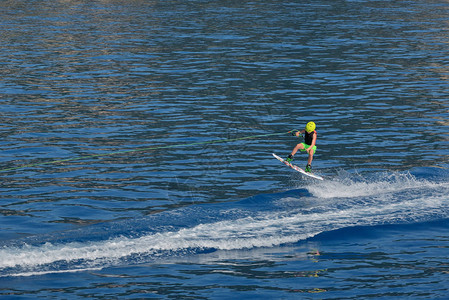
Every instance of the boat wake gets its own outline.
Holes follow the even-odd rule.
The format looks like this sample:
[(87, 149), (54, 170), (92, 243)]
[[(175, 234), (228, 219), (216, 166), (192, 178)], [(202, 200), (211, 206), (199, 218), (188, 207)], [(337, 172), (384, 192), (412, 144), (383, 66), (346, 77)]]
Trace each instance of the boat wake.
[(26, 276), (53, 273), (100, 269), (111, 266), (137, 264), (181, 256), (198, 255), (219, 250), (229, 251), (278, 246), (303, 241), (322, 233), (355, 226), (375, 226), (389, 224), (402, 224), (431, 221), (449, 218), (449, 185), (446, 174), (438, 180), (429, 180), (407, 173), (379, 174), (371, 178), (346, 174), (341, 174), (333, 179), (309, 185), (305, 184), (292, 190), (274, 194), (259, 195), (234, 203), (199, 205), (164, 212), (137, 220), (101, 224), (66, 232), (28, 238), (5, 243), (0, 248), (0, 276)]

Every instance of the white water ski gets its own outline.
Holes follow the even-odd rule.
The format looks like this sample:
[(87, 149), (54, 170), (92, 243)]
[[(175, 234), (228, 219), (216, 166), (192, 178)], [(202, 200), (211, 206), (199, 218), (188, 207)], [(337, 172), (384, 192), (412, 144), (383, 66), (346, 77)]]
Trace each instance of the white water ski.
[(320, 176), (309, 172), (304, 172), (306, 171), (297, 166), (290, 163), (289, 163), (277, 155), (273, 153), (272, 155), (277, 159), (285, 164), (290, 167), (306, 176), (314, 178), (320, 180), (324, 180), (324, 178)]

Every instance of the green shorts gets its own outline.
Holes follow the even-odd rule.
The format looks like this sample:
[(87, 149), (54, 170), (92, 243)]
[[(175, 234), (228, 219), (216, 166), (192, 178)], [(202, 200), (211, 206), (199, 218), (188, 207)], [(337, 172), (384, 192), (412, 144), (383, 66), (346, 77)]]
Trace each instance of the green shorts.
[[(304, 143), (301, 143), (304, 147), (305, 148), (300, 151), (304, 152), (312, 145), (309, 145), (303, 142)], [(317, 147), (315, 146), (317, 145), (313, 146), (313, 152), (314, 150), (313, 154), (315, 154)]]

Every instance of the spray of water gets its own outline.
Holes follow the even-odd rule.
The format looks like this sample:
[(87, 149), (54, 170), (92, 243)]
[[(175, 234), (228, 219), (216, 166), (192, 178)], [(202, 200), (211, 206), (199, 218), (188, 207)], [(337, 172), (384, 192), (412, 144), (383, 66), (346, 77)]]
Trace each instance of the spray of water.
[[(160, 258), (184, 255), (198, 255), (205, 251), (250, 249), (260, 247), (271, 247), (304, 240), (321, 233), (352, 226), (373, 226), (383, 224), (392, 224), (432, 220), (449, 217), (449, 183), (434, 183), (418, 179), (407, 173), (405, 174), (386, 174), (370, 180), (345, 176), (307, 186), (309, 196), (292, 197), (290, 192), (285, 198), (282, 193), (275, 195), (271, 201), (276, 203), (279, 209), (246, 212), (239, 217), (230, 218), (224, 213), (222, 219), (147, 233), (134, 237), (120, 236), (102, 240), (71, 241), (59, 243), (49, 242), (33, 245), (26, 243), (20, 246), (3, 246), (0, 250), (0, 276), (16, 276), (102, 268), (115, 265), (145, 262)], [(197, 207), (197, 214), (201, 214), (202, 207)]]

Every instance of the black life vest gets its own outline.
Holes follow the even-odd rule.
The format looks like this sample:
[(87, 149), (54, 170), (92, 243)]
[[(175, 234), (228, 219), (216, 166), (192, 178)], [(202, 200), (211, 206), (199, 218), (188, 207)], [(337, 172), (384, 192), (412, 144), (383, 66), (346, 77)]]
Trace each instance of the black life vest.
[(306, 131), (304, 135), (304, 140), (305, 144), (310, 145), (312, 144), (313, 140), (313, 135), (318, 133), (315, 131), (313, 131), (309, 133)]

